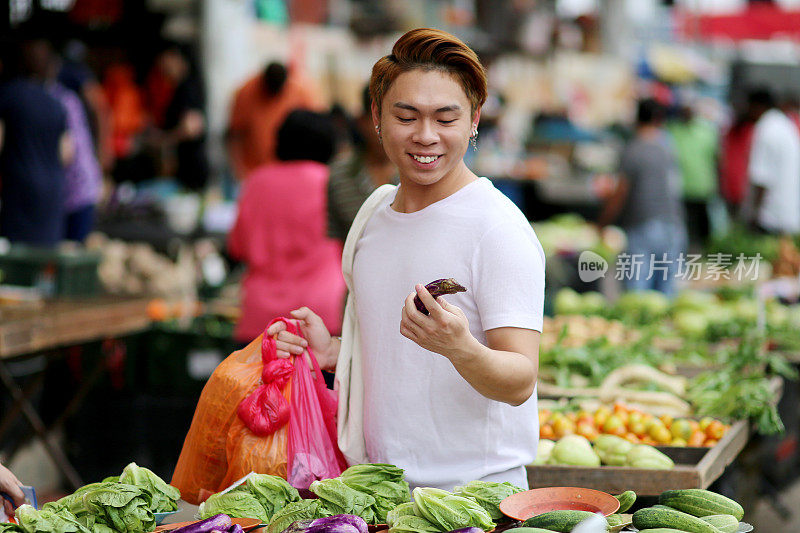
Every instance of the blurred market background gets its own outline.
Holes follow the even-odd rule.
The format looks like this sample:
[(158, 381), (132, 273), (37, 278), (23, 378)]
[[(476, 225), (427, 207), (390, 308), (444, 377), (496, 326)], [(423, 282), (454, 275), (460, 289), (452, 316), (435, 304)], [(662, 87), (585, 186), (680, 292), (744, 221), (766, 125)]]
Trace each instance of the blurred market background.
[[(3, 209), (8, 213), (0, 230), (0, 460), (47, 498), (118, 472), (132, 460), (169, 480), (202, 387), (218, 363), (251, 336), (236, 334), (245, 266), (227, 244), (248, 174), (273, 163), (276, 132), (291, 109), (305, 108), (328, 114), (337, 136), (330, 178), (343, 175), (342, 166), (364, 156), (385, 182), (393, 173), (373, 150), (362, 94), (373, 64), (406, 29), (435, 26), (458, 35), (478, 52), (488, 71), (490, 96), (482, 110), (477, 151), (467, 153), (469, 168), (493, 181), (529, 218), (547, 254), (546, 324), (542, 342), (540, 396), (555, 399), (545, 409), (562, 413), (567, 422), (539, 421), (553, 439), (579, 430), (569, 410), (596, 411), (579, 403), (580, 389), (600, 390), (612, 371), (636, 363), (688, 381), (661, 416), (719, 419), (730, 430), (738, 419), (750, 419), (749, 443), (724, 457), (713, 488), (739, 498), (757, 530), (800, 530), (797, 366), (800, 361), (800, 313), (797, 305), (800, 258), (797, 235), (780, 235), (752, 227), (748, 213), (748, 159), (755, 122), (747, 107), (753, 90), (768, 91), (781, 113), (800, 128), (800, 0), (766, 1), (724, 0), (7, 0), (4, 10), (0, 93), (35, 113), (44, 98), (55, 98), (65, 107), (81, 176), (62, 183), (44, 167), (35, 171), (44, 210), (32, 229), (19, 221), (30, 207), (17, 205), (10, 171), (30, 156), (13, 137), (7, 105), (0, 105), (4, 123)], [(666, 110), (665, 135), (676, 155), (689, 236), (687, 251), (702, 257), (697, 276), (679, 282), (677, 296), (629, 292), (614, 271), (628, 239), (622, 228), (594, 226), (615, 184), (621, 150), (632, 136), (638, 101), (648, 97)], [(372, 183), (331, 181), (327, 199), (352, 212)], [(581, 253), (589, 250), (607, 262), (607, 275), (587, 281), (581, 274)], [(694, 428), (662, 438), (630, 430), (631, 440), (684, 447)], [(608, 403), (650, 405), (638, 395), (596, 395)], [(712, 435), (706, 424), (693, 444), (713, 450), (723, 433)], [(735, 268), (738, 256), (762, 258), (744, 279)], [(333, 231), (327, 243), (340, 246), (349, 222)], [(63, 89), (36, 96), (56, 82)], [(28, 126), (23, 136), (45, 135)], [(707, 370), (723, 376), (712, 383)]]

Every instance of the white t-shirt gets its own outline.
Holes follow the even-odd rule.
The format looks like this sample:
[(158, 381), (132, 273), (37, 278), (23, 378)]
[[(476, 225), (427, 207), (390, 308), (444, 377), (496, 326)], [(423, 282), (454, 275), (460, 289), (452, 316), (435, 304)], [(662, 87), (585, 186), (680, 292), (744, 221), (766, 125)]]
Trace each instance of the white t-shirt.
[(406, 470), (406, 478), (412, 486), (433, 486), (451, 490), (455, 485), (482, 478), (509, 481), (527, 487), (522, 466), (534, 460), (538, 441), (538, 417), (536, 392), (521, 406), (516, 407), (481, 396), (461, 377), (447, 358), (420, 347), (400, 334), (401, 313), (405, 298), (414, 290), (415, 284), (453, 277), (468, 291), (444, 297), (464, 311), (474, 338), (486, 345), (486, 330), (502, 327), (516, 327), (542, 331), (544, 284), (544, 253), (530, 224), (516, 207), (485, 178), (477, 179), (448, 197), (414, 213), (399, 213), (390, 208), (396, 193), (389, 194), (369, 220), (356, 247), (353, 272), (353, 292), (360, 328), (364, 383), (364, 433), (369, 461), (395, 464)]
[(768, 230), (793, 233), (800, 231), (800, 134), (792, 121), (777, 109), (771, 109), (762, 115), (755, 126), (751, 148), (748, 172), (752, 183), (766, 188), (758, 217), (759, 224)]

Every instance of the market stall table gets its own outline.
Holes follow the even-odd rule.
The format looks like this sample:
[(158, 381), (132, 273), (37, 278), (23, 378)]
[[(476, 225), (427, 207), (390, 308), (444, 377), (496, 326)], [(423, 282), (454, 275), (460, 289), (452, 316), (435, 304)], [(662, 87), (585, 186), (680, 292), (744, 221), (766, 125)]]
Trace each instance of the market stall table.
[[(76, 410), (91, 387), (104, 371), (105, 357), (101, 359), (90, 374), (75, 392), (53, 424), (47, 427), (31, 403), (29, 398), (41, 385), (43, 378), (42, 373), (22, 390), (7, 367), (8, 362), (41, 353), (50, 359), (59, 354), (54, 349), (92, 341), (122, 336), (146, 330), (151, 324), (146, 311), (148, 300), (140, 298), (133, 299), (106, 296), (97, 298), (58, 300), (49, 301), (42, 306), (0, 306), (0, 380), (14, 401), (12, 405), (0, 420), (0, 442), (21, 413), (28, 422), (56, 464), (74, 488), (80, 487), (83, 482), (60, 448), (51, 439), (54, 430), (58, 429), (69, 415)], [(9, 455), (13, 455), (16, 449), (12, 449)]]

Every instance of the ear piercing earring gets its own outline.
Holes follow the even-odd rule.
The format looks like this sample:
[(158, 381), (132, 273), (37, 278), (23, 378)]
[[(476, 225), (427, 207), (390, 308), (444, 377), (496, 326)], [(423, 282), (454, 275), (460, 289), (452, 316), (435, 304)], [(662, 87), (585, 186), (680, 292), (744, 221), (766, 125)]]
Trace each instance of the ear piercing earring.
[(478, 132), (477, 127), (474, 127), (471, 134), (470, 141), (472, 145), (474, 151), (477, 151), (477, 142)]

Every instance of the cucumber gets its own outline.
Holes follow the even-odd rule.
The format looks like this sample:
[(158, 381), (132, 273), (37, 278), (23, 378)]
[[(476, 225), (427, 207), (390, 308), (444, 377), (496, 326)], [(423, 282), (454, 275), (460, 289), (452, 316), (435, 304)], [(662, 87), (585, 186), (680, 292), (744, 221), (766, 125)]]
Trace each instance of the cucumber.
[(719, 494), (703, 489), (683, 489), (666, 491), (659, 496), (659, 503), (666, 505), (697, 517), (722, 514), (729, 514), (741, 521), (744, 516), (744, 511), (741, 505), (731, 499)]
[(570, 533), (577, 524), (595, 514), (587, 511), (571, 510), (556, 510), (537, 515), (528, 519), (523, 523), (523, 527), (541, 528), (562, 533)]
[(721, 533), (716, 527), (698, 518), (683, 512), (671, 509), (661, 509), (645, 508), (637, 511), (633, 514), (632, 521), (633, 526), (639, 530), (658, 528), (672, 528), (691, 533)]
[(727, 514), (720, 514), (716, 515), (711, 515), (703, 517), (701, 519), (717, 528), (717, 529), (723, 533), (737, 533), (739, 526), (739, 521), (735, 516)]
[(620, 501), (620, 506), (616, 513), (623, 513), (629, 509), (635, 503), (637, 496), (634, 491), (629, 490), (615, 496), (615, 498)]

